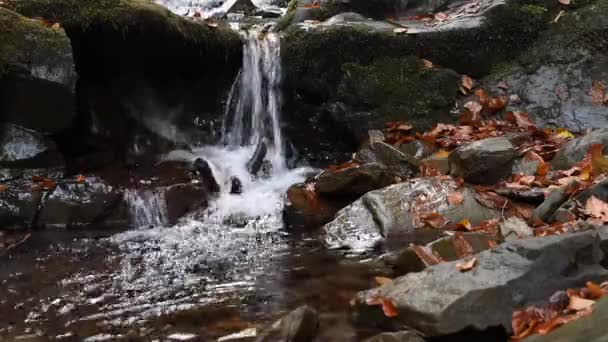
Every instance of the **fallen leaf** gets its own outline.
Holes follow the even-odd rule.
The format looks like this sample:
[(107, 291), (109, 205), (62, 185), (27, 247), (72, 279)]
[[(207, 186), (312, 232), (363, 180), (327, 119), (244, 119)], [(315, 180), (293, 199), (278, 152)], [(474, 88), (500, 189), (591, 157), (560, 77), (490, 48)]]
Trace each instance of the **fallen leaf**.
[(456, 224), (456, 229), (464, 229), (470, 231), (472, 228), (472, 226), (469, 220), (467, 219), (463, 219)]
[(599, 81), (593, 81), (591, 90), (590, 94), (592, 99), (592, 103), (595, 104), (600, 105), (605, 104), (606, 98), (605, 92), (606, 88), (606, 87), (603, 82)]
[(439, 12), (434, 15), (434, 19), (438, 21), (444, 21), (448, 19), (449, 18), (447, 14), (443, 12)]
[(603, 152), (604, 148), (604, 144), (593, 144), (588, 148), (588, 153), (590, 160), (591, 171), (593, 175), (598, 175), (604, 172), (608, 172), (608, 156), (604, 156)]
[(489, 104), (490, 100), (490, 98), (487, 94), (483, 89), (478, 89), (474, 92), (477, 97), (480, 103), (485, 107)]
[(595, 301), (579, 297), (580, 296), (570, 296), (570, 301), (568, 307), (569, 310), (576, 311), (586, 310), (592, 307), (595, 303)]
[(393, 280), (390, 278), (379, 276), (375, 276), (377, 277), (374, 277), (375, 282), (380, 286), (382, 286), (392, 282)]
[(475, 257), (472, 257), (465, 260), (456, 264), (456, 268), (461, 272), (465, 272), (470, 270), (473, 269), (476, 264), (477, 260)]
[(459, 192), (452, 192), (447, 195), (447, 200), (448, 204), (454, 205), (457, 204), (461, 204), (464, 200), (464, 196)]
[(590, 293), (592, 298), (597, 299), (603, 297), (605, 294), (600, 285), (598, 285), (590, 281), (589, 280), (586, 284), (586, 288), (589, 292)]
[(591, 196), (587, 201), (585, 205), (585, 210), (588, 215), (592, 217), (600, 220), (604, 222), (608, 222), (608, 203), (601, 200), (594, 196)]
[(466, 95), (473, 87), (474, 83), (473, 79), (466, 75), (462, 75), (461, 83), (462, 89), (466, 90), (465, 91), (464, 94)]
[(553, 23), (559, 23), (557, 22), (561, 19), (560, 18), (564, 16), (566, 12), (563, 10), (559, 12), (557, 16), (553, 19)]
[(432, 253), (429, 247), (410, 244), (410, 248), (418, 257), (425, 265), (430, 266), (442, 263), (443, 261), (441, 258), (436, 255)]
[(505, 109), (509, 101), (507, 97), (503, 96), (498, 96), (500, 97), (492, 98), (490, 99), (487, 105), (487, 108), (488, 112), (492, 113), (496, 113)]
[(81, 184), (86, 182), (86, 177), (84, 175), (80, 174), (76, 176), (76, 182)]
[(459, 118), (459, 124), (462, 125), (470, 125), (476, 127), (482, 127), (483, 125), (483, 120), (481, 115), (481, 111), (472, 111), (467, 108), (463, 112)]
[(425, 59), (422, 59), (423, 65), (424, 67), (428, 69), (432, 69), (434, 68), (434, 64), (429, 60)]
[(402, 34), (407, 33), (408, 29), (403, 27), (399, 27), (401, 28), (396, 28), (392, 31), (396, 34)]
[(436, 151), (438, 152), (433, 153), (431, 157), (439, 159), (444, 159), (449, 157), (450, 153), (449, 151), (445, 150), (441, 149), (443, 150)]
[(465, 238), (461, 232), (456, 232), (452, 239), (452, 245), (454, 246), (454, 250), (459, 259), (474, 254), (474, 249), (470, 242)]
[(529, 116), (528, 113), (522, 112), (509, 112), (505, 114), (505, 119), (510, 122), (514, 124), (519, 128), (526, 129), (536, 128), (537, 126)]
[(0, 192), (2, 192), (6, 190), (7, 189), (7, 185), (3, 184), (0, 184)]
[(32, 182), (37, 183), (43, 182), (45, 179), (44, 177), (40, 176), (32, 176)]
[(570, 2), (572, 1), (568, 0), (558, 0), (560, 4), (566, 5), (570, 5)]
[(559, 131), (555, 136), (559, 138), (571, 139), (575, 138), (574, 134), (565, 129), (561, 129), (557, 130)]
[(421, 223), (424, 223), (429, 225), (434, 228), (438, 229), (443, 227), (447, 224), (448, 220), (442, 215), (438, 213), (434, 212), (436, 213), (431, 213), (427, 215), (422, 216), (421, 219)]
[(391, 299), (383, 297), (378, 295), (373, 296), (366, 299), (366, 304), (370, 306), (374, 306), (381, 305), (383, 312), (386, 317), (392, 318), (398, 316), (398, 312), (394, 304)]

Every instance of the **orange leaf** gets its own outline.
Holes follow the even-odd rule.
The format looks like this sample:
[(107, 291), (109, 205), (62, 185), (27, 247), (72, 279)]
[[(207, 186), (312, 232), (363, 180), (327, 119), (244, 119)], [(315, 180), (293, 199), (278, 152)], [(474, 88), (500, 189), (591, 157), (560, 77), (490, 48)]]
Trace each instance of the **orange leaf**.
[(474, 82), (473, 81), (469, 76), (463, 75), (462, 78), (461, 82), (462, 84), (462, 89), (466, 90), (465, 91), (464, 94), (466, 95), (473, 87)]
[(79, 183), (85, 183), (86, 179), (86, 177), (84, 175), (80, 174), (76, 176), (76, 182)]
[(505, 119), (510, 122), (514, 124), (519, 128), (525, 129), (536, 128), (537, 126), (529, 116), (528, 113), (522, 112), (509, 112), (505, 114)]
[(366, 304), (372, 306), (381, 305), (383, 312), (385, 316), (390, 318), (397, 317), (399, 314), (397, 309), (391, 299), (376, 295), (366, 299)]
[(473, 257), (472, 257), (467, 260), (465, 260), (456, 264), (456, 268), (461, 272), (465, 272), (471, 270), (475, 265), (477, 261), (477, 259)]
[(498, 96), (500, 97), (492, 98), (490, 99), (486, 107), (487, 107), (488, 112), (492, 113), (496, 113), (505, 109), (509, 101), (507, 97), (503, 96)]
[(578, 296), (570, 296), (570, 301), (568, 307), (570, 310), (575, 311), (579, 311), (586, 310), (590, 308), (595, 304), (594, 300), (585, 299)]
[(379, 276), (374, 277), (374, 279), (378, 285), (382, 286), (392, 282), (393, 280), (390, 278)]
[(598, 285), (590, 281), (586, 283), (586, 287), (590, 294), (591, 294), (592, 298), (596, 298), (596, 299), (601, 297), (605, 294), (601, 287)]
[(414, 244), (410, 244), (410, 248), (419, 258), (422, 261), (428, 266), (438, 264), (443, 262), (443, 260), (439, 257), (432, 253), (428, 247), (415, 245)]
[(45, 180), (44, 177), (40, 176), (32, 176), (32, 182), (39, 183), (44, 181)]
[(606, 87), (603, 82), (599, 81), (593, 81), (591, 90), (590, 94), (592, 99), (592, 103), (600, 105), (605, 103), (606, 99), (606, 97), (605, 93)]
[(483, 89), (478, 89), (475, 91), (475, 95), (478, 97), (479, 101), (484, 107), (488, 106), (489, 102), (490, 102), (490, 98), (487, 94)]
[(456, 255), (460, 258), (471, 255), (474, 253), (474, 249), (472, 245), (470, 243), (460, 232), (456, 232), (453, 237), (452, 242)]

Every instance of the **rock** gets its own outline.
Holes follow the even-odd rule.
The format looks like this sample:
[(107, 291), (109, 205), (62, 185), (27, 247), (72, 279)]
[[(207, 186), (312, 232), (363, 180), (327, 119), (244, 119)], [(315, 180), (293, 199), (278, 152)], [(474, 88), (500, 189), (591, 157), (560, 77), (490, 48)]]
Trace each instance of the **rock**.
[(415, 140), (417, 141), (410, 142), (399, 146), (399, 150), (408, 156), (415, 159), (420, 160), (424, 159), (431, 156), (436, 150), (435, 146), (425, 142), (421, 140)]
[(608, 328), (605, 323), (608, 318), (608, 299), (604, 298), (599, 300), (593, 307), (593, 313), (589, 316), (577, 320), (564, 325), (544, 335), (534, 335), (525, 339), (524, 342), (567, 342), (574, 341), (597, 342), (605, 342), (608, 335)]
[(84, 183), (67, 180), (59, 181), (56, 187), (43, 198), (41, 210), (35, 224), (42, 227), (86, 227), (90, 225), (116, 227), (126, 226), (128, 219), (126, 204), (123, 200), (123, 193), (118, 189), (106, 183), (98, 177), (87, 177)]
[(500, 231), (502, 236), (505, 241), (511, 241), (520, 239), (525, 238), (534, 237), (534, 231), (528, 225), (525, 221), (515, 216), (508, 219), (500, 224)]
[(338, 212), (334, 220), (324, 226), (326, 244), (333, 248), (349, 248), (357, 251), (361, 251), (373, 248), (378, 244), (399, 236), (403, 237), (427, 226), (421, 220), (422, 214), (439, 213), (452, 222), (459, 222), (464, 219), (468, 219), (473, 225), (498, 216), (498, 211), (481, 206), (475, 199), (473, 191), (467, 188), (459, 191), (463, 194), (464, 200), (461, 204), (451, 205), (447, 204), (447, 196), (458, 188), (457, 184), (450, 180), (441, 180), (431, 177), (412, 179), (383, 189), (369, 192), (353, 203)]
[(246, 166), (249, 173), (253, 175), (257, 175), (262, 166), (263, 161), (266, 156), (268, 150), (267, 143), (266, 139), (262, 139), (258, 144), (254, 153), (250, 160), (248, 161)]
[(381, 142), (374, 142), (355, 156), (355, 160), (357, 160), (368, 163), (375, 162), (383, 165), (395, 176), (405, 178), (409, 178), (418, 172), (418, 167), (419, 161), (407, 155), (390, 145), (380, 141)]
[[(398, 275), (403, 275), (412, 272), (419, 272), (431, 265), (427, 265), (425, 261), (420, 259), (416, 253), (409, 247), (407, 247), (396, 252), (388, 253), (381, 256), (380, 260)], [(444, 237), (429, 243), (424, 246), (445, 261), (453, 261), (461, 258), (460, 251), (458, 250), (457, 241), (454, 235)], [(484, 234), (474, 233), (461, 233), (460, 236), (467, 241), (474, 254), (489, 249), (496, 241)]]
[[(608, 58), (604, 52), (608, 22), (600, 13), (608, 12), (608, 4), (603, 1), (585, 1), (578, 4), (577, 8), (541, 33), (536, 41), (531, 43), (522, 53), (520, 57), (496, 67), (494, 74), (482, 82), (492, 90), (497, 90), (497, 85), (501, 80), (509, 85), (506, 95), (515, 94), (522, 100), (511, 105), (506, 110), (529, 112), (535, 121), (542, 126), (564, 127), (571, 131), (582, 132), (589, 128), (605, 128), (608, 124), (608, 107), (594, 104), (589, 94), (593, 81), (608, 79)], [(559, 10), (553, 9), (546, 13), (553, 17)], [(555, 5), (545, 1), (545, 6), (550, 9)], [(566, 168), (563, 163), (559, 168)]]
[[(475, 255), (477, 262), (474, 268), (467, 272), (460, 272), (456, 267), (457, 261), (438, 264), (418, 273), (411, 273), (395, 279), (390, 283), (376, 289), (360, 293), (357, 297), (355, 309), (358, 321), (364, 324), (379, 324), (391, 329), (398, 330), (409, 327), (429, 337), (443, 336), (460, 332), (470, 328), (480, 330), (500, 326), (507, 332), (511, 332), (511, 317), (514, 310), (545, 300), (558, 290), (582, 286), (587, 281), (601, 281), (608, 275), (608, 271), (598, 264), (603, 258), (596, 232), (587, 231), (576, 233), (508, 242), (495, 248)], [(370, 306), (365, 303), (367, 298), (376, 295), (391, 299), (399, 313), (398, 317), (386, 318), (379, 306)]]
[(390, 332), (382, 333), (365, 340), (364, 342), (424, 342), (425, 340), (421, 337), (415, 333), (410, 331), (402, 331), (398, 332)]
[(284, 209), (283, 216), (286, 226), (291, 229), (308, 229), (321, 227), (325, 223), (330, 222), (338, 211), (350, 203), (350, 199), (344, 199), (332, 197), (326, 197), (318, 195), (314, 188), (314, 183), (299, 183), (291, 186), (287, 191), (287, 200)]
[(552, 161), (552, 167), (555, 169), (569, 169), (584, 158), (590, 146), (594, 144), (602, 144), (605, 146), (604, 153), (608, 153), (608, 128), (602, 128), (604, 129), (599, 129), (571, 141), (558, 150), (556, 155)]
[(565, 203), (568, 198), (568, 196), (565, 191), (565, 190), (560, 188), (552, 191), (545, 199), (543, 203), (537, 207), (534, 211), (534, 215), (539, 218), (544, 222), (548, 222), (553, 214), (559, 207)]
[(71, 125), (76, 113), (74, 90), (77, 78), (70, 42), (62, 28), (45, 27), (42, 21), (28, 19), (4, 8), (0, 8), (0, 40), (3, 45), (0, 54), (0, 110), (3, 114), (0, 122), (9, 122), (44, 133), (58, 133)]
[(325, 171), (318, 176), (316, 184), (316, 190), (321, 194), (329, 196), (341, 196), (356, 197), (373, 190), (382, 188), (389, 185), (393, 182), (392, 178), (387, 169), (387, 168), (377, 163), (369, 163), (363, 165), (349, 168), (337, 171)]
[(29, 168), (58, 167), (64, 165), (64, 160), (55, 143), (38, 132), (24, 128), (20, 126), (12, 124), (6, 124), (0, 127), (0, 131), (2, 131), (0, 145), (0, 166), (15, 168)]
[(234, 176), (235, 177), (231, 177), (231, 179), (230, 184), (231, 182), (230, 194), (241, 194), (243, 190), (242, 189), (242, 184), (238, 177)]
[(505, 138), (500, 137), (498, 138), (489, 138), (477, 141), (453, 151), (449, 156), (450, 168), (451, 174), (457, 177), (462, 177), (465, 181), (476, 184), (493, 184), (505, 178), (510, 175), (514, 161), (517, 155), (513, 145)]
[(318, 332), (319, 322), (318, 314), (316, 310), (308, 306), (301, 306), (273, 324), (271, 328), (260, 337), (259, 341), (264, 342), (278, 341), (285, 342), (305, 342), (312, 341)]
[[(605, 202), (608, 202), (608, 180), (604, 180), (593, 185), (573, 198), (566, 196), (560, 204), (559, 209), (556, 209), (553, 215), (550, 219), (550, 221), (565, 222), (571, 221), (575, 217), (572, 213), (575, 209), (580, 207), (579, 202), (584, 207), (588, 199), (593, 196)], [(557, 190), (553, 192), (562, 191), (563, 193), (563, 190)]]
[(164, 191), (164, 195), (166, 207), (166, 215), (167, 223), (174, 224), (178, 222), (178, 220), (187, 214), (197, 210), (205, 209), (208, 204), (208, 189), (203, 185), (188, 183), (186, 184), (178, 184), (167, 187)]
[[(194, 163), (194, 167), (200, 178), (207, 189), (210, 193), (217, 193), (221, 190), (219, 186), (213, 175), (213, 173), (207, 161), (200, 158), (197, 158)], [(234, 179), (232, 183), (234, 187)]]
[(530, 161), (522, 159), (519, 159), (515, 161), (513, 165), (512, 174), (520, 174), (525, 176), (529, 176), (529, 175), (533, 176), (536, 175), (538, 169), (539, 163), (538, 161), (532, 160)]
[(517, 202), (523, 202), (530, 203), (536, 205), (542, 204), (545, 200), (545, 195), (543, 190), (535, 188), (531, 189), (524, 189), (524, 190), (504, 188), (498, 188), (495, 192), (500, 195), (511, 198)]

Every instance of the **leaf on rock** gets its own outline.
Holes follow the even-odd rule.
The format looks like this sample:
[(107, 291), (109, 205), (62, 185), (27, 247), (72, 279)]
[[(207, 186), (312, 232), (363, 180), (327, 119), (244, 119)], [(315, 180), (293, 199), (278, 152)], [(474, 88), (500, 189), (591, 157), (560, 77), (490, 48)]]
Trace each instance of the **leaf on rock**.
[(560, 4), (566, 5), (570, 5), (571, 1), (572, 0), (558, 0)]
[(530, 129), (536, 129), (537, 127), (533, 120), (529, 117), (528, 113), (522, 112), (509, 112), (505, 114), (505, 119), (510, 122), (514, 124), (519, 128), (527, 130)]
[(495, 98), (491, 98), (488, 102), (487, 106), (487, 111), (491, 113), (496, 113), (501, 111), (505, 109), (508, 104), (509, 100), (506, 96), (500, 96)]
[(460, 204), (464, 201), (464, 197), (462, 194), (462, 193), (455, 191), (457, 192), (452, 192), (447, 195), (447, 203), (453, 205)]
[(604, 172), (608, 172), (608, 157), (603, 155), (604, 145), (602, 144), (592, 144), (588, 150), (588, 155), (590, 156), (591, 164), (590, 162), (591, 167), (591, 171), (593, 175), (598, 175)]
[(474, 249), (470, 242), (465, 238), (461, 232), (456, 232), (453, 237), (452, 242), (456, 254), (458, 258), (462, 258), (474, 254)]
[(590, 309), (595, 303), (595, 301), (579, 297), (580, 296), (576, 296), (572, 295), (574, 296), (570, 296), (570, 301), (568, 306), (568, 310), (569, 309), (573, 311), (580, 311)]
[(477, 260), (475, 257), (471, 257), (456, 264), (456, 268), (461, 272), (466, 272), (472, 269), (473, 269), (476, 264)]
[(450, 18), (448, 16), (446, 13), (442, 12), (439, 12), (434, 15), (434, 19), (438, 21), (444, 21)]
[(86, 179), (86, 177), (84, 175), (80, 174), (76, 176), (76, 182), (80, 184), (81, 184), (85, 183)]
[(605, 104), (606, 100), (606, 96), (605, 91), (606, 91), (606, 87), (604, 83), (600, 81), (593, 81), (591, 90), (590, 94), (592, 99), (592, 103), (595, 104), (600, 105)]
[(382, 309), (385, 316), (390, 318), (397, 317), (399, 314), (397, 309), (393, 302), (390, 298), (386, 298), (379, 295), (376, 295), (366, 299), (366, 304), (370, 306), (374, 306), (381, 305)]
[(603, 222), (608, 222), (608, 203), (601, 200), (594, 196), (591, 196), (587, 201), (585, 205), (585, 210), (588, 215)]
[(438, 256), (433, 253), (429, 247), (410, 244), (410, 248), (418, 257), (425, 265), (430, 266), (442, 263), (444, 261)]
[(438, 213), (434, 212), (427, 215), (422, 216), (421, 219), (421, 223), (424, 223), (429, 225), (434, 228), (438, 229), (444, 227), (448, 222), (448, 220), (442, 215)]
[(432, 154), (432, 156), (433, 158), (442, 159), (448, 158), (450, 154), (450, 152), (446, 150), (442, 149)]
[(463, 94), (466, 95), (467, 95), (469, 91), (473, 88), (474, 83), (473, 79), (466, 75), (462, 75), (461, 84), (461, 91), (464, 90)]

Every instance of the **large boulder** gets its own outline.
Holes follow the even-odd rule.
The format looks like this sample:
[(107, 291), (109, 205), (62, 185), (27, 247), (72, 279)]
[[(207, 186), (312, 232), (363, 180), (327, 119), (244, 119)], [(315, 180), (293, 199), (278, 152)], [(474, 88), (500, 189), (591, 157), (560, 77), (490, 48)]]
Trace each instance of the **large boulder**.
[[(428, 228), (424, 221), (424, 216), (438, 212), (451, 222), (455, 223), (467, 219), (474, 225), (499, 215), (498, 211), (483, 206), (476, 201), (473, 190), (466, 188), (458, 190), (458, 184), (450, 180), (443, 180), (431, 177), (413, 179), (378, 190), (369, 192), (353, 203), (338, 212), (334, 220), (324, 226), (326, 245), (335, 248), (348, 248), (358, 251), (374, 248), (378, 244), (395, 237), (402, 237), (412, 233), (416, 230)], [(456, 191), (461, 192), (463, 196), (463, 202), (459, 204), (448, 204), (447, 196)]]
[(43, 135), (35, 131), (13, 124), (0, 125), (0, 167), (23, 168), (57, 167), (63, 165), (63, 158), (54, 141)]
[[(111, 155), (110, 161), (153, 164), (156, 160), (151, 155), (165, 152), (190, 141), (209, 142), (216, 141), (217, 122), (223, 111), (223, 101), (241, 65), (242, 43), (240, 36), (224, 25), (212, 27), (202, 21), (192, 20), (176, 15), (150, 0), (85, 0), (75, 2), (71, 0), (18, 0), (10, 2), (10, 8), (28, 17), (40, 17), (51, 22), (58, 22), (64, 27), (72, 47), (79, 76), (77, 87), (78, 115), (71, 130), (56, 137), (67, 157), (84, 157), (94, 152), (106, 152)], [(81, 163), (89, 166), (96, 162), (102, 167), (108, 162), (90, 158)], [(201, 126), (192, 125), (196, 118)], [(80, 144), (73, 144), (73, 140), (79, 140)]]
[(463, 147), (459, 148), (451, 152), (449, 157), (450, 167), (450, 171), (454, 176), (461, 177), (468, 182), (476, 184), (493, 184), (511, 175), (513, 164), (517, 155), (515, 148), (508, 139), (501, 137), (496, 138), (489, 138), (473, 142)]
[(602, 128), (589, 133), (573, 140), (561, 147), (552, 161), (552, 167), (555, 169), (568, 169), (578, 162), (583, 160), (588, 151), (589, 147), (594, 144), (603, 144), (605, 147), (604, 153), (608, 152), (608, 128)]
[(184, 184), (176, 184), (168, 187), (164, 190), (165, 194), (164, 195), (166, 207), (166, 211), (167, 223), (174, 224), (181, 218), (187, 214), (199, 210), (204, 209), (208, 206), (209, 193), (208, 189), (202, 184), (190, 183)]
[[(608, 9), (608, 2), (602, 1), (578, 1), (574, 7), (579, 7), (577, 11), (566, 10), (558, 21), (551, 24), (547, 30), (541, 33), (536, 42), (530, 44), (520, 57), (495, 66), (492, 75), (483, 81), (484, 85), (493, 91), (502, 92), (497, 85), (506, 83), (510, 86), (505, 93), (518, 95), (521, 101), (512, 103), (507, 110), (528, 111), (538, 124), (555, 126), (581, 132), (588, 128), (605, 128), (608, 124), (608, 106), (594, 103), (590, 94), (594, 82), (598, 81), (606, 83), (608, 79), (608, 59), (605, 53), (605, 48), (608, 41), (608, 20), (604, 14)], [(559, 9), (549, 11), (553, 16), (557, 16)]]
[(0, 6), (0, 111), (2, 115), (0, 122), (10, 122), (45, 133), (57, 133), (69, 127), (76, 116), (76, 99), (74, 93), (77, 77), (70, 41), (62, 27), (50, 27), (41, 20), (29, 19)]
[(419, 160), (382, 141), (375, 141), (355, 155), (355, 160), (363, 162), (376, 162), (385, 166), (393, 175), (404, 178), (410, 178), (418, 172)]
[(314, 340), (315, 337), (319, 331), (319, 318), (316, 310), (308, 306), (301, 306), (288, 314), (284, 317), (277, 321), (266, 331), (260, 337), (257, 341), (266, 342), (276, 341), (287, 342), (305, 342)]
[[(492, 327), (501, 327), (507, 332), (511, 332), (511, 317), (514, 310), (533, 304), (550, 297), (556, 291), (583, 285), (587, 281), (603, 281), (608, 274), (607, 270), (599, 264), (604, 256), (599, 246), (601, 241), (594, 231), (508, 242), (492, 250), (482, 252), (476, 255), (477, 262), (473, 269), (462, 273), (456, 266), (457, 261), (438, 264), (418, 273), (411, 273), (395, 279), (382, 287), (358, 294), (356, 312), (361, 323), (385, 325), (394, 329), (412, 328), (430, 337), (453, 334), (470, 328), (482, 330)], [(375, 296), (391, 299), (399, 313), (397, 317), (389, 318), (383, 315), (380, 307), (367, 305), (365, 300)]]
[(351, 198), (329, 197), (318, 194), (314, 188), (314, 183), (299, 183), (293, 185), (287, 190), (285, 206), (283, 212), (283, 218), (287, 227), (291, 229), (308, 229), (317, 228), (331, 221), (337, 212), (351, 202)]

